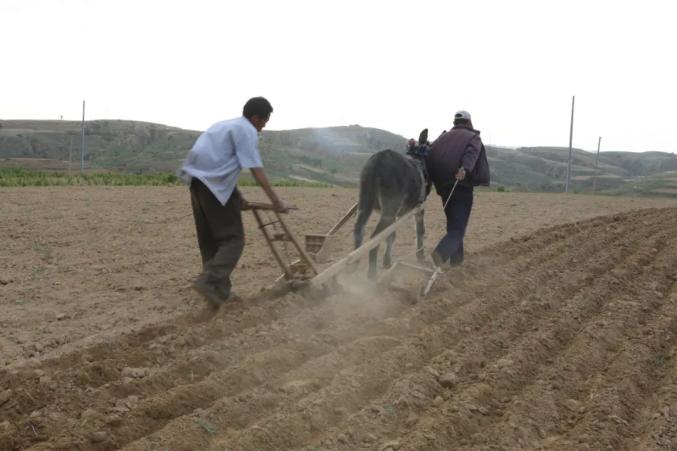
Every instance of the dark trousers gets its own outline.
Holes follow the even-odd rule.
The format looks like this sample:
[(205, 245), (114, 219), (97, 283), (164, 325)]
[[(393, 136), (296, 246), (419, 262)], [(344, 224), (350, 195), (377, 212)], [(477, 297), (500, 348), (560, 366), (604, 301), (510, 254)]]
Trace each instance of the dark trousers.
[[(464, 255), (463, 240), (471, 211), (473, 203), (473, 187), (458, 185), (455, 190), (445, 209), (445, 213), (447, 220), (447, 233), (440, 241), (435, 249), (435, 251), (442, 262), (446, 262), (453, 266), (460, 265), (463, 261)], [(448, 192), (441, 196), (443, 205), (447, 199)]]
[(225, 206), (221, 204), (206, 186), (200, 181), (194, 178), (190, 185), (191, 200), (200, 251), (202, 257), (203, 271), (200, 277), (208, 284), (216, 286), (226, 298), (230, 293), (231, 285), (230, 276), (236, 266), (244, 247), (244, 231), (241, 212), (241, 196), (236, 187)]

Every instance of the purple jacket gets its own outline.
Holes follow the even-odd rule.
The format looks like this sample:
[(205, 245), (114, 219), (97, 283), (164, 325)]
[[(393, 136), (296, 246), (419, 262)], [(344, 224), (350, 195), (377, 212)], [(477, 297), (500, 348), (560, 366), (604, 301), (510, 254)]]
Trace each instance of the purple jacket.
[(468, 186), (489, 185), (490, 181), (489, 167), (486, 155), (486, 151), (480, 138), (480, 132), (476, 130), (462, 126), (455, 126), (453, 129), (439, 137), (432, 145), (431, 149), (426, 158), (426, 165), (430, 178), (434, 184), (438, 194), (448, 193), (451, 189), (455, 180), (455, 176), (462, 165), (466, 171), (466, 178), (458, 184)]

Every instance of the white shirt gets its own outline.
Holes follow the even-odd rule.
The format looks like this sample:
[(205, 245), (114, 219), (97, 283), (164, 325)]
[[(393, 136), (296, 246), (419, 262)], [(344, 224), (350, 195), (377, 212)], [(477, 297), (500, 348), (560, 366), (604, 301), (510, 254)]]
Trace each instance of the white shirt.
[(188, 184), (194, 177), (202, 181), (222, 204), (226, 204), (236, 186), (239, 175), (243, 168), (258, 168), (262, 166), (258, 148), (258, 134), (256, 129), (246, 117), (237, 118), (216, 123), (200, 135), (189, 152), (178, 174)]

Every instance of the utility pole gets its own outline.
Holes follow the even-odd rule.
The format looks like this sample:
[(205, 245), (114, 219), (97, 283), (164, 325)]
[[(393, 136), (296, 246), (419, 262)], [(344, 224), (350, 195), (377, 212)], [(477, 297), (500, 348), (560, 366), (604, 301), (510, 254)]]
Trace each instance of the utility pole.
[(82, 177), (84, 170), (84, 165), (85, 143), (85, 100), (83, 100), (82, 105), (82, 112), (81, 135), (81, 164), (80, 173)]
[(599, 147), (602, 142), (602, 138), (601, 135), (597, 141), (597, 154), (595, 157), (595, 178), (592, 179), (592, 192), (594, 193), (597, 189), (597, 175), (600, 171), (597, 169), (599, 161)]
[(572, 153), (572, 140), (573, 134), (574, 112), (574, 108), (575, 96), (572, 96), (571, 118), (570, 127), (569, 153), (568, 167), (567, 172), (567, 176), (565, 188), (565, 192), (569, 192), (571, 177)]
[(69, 151), (68, 170), (68, 175), (70, 178), (71, 174), (72, 152), (73, 140), (73, 136), (69, 131), (70, 137)]

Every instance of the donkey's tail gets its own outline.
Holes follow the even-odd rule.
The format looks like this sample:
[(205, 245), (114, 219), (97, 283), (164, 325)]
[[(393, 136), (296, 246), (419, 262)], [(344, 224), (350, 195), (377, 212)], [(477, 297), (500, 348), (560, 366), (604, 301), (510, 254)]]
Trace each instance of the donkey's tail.
[(358, 248), (362, 243), (364, 235), (364, 230), (367, 222), (374, 208), (377, 201), (378, 194), (378, 175), (369, 170), (369, 161), (361, 175), (357, 217), (354, 228), (355, 248)]

